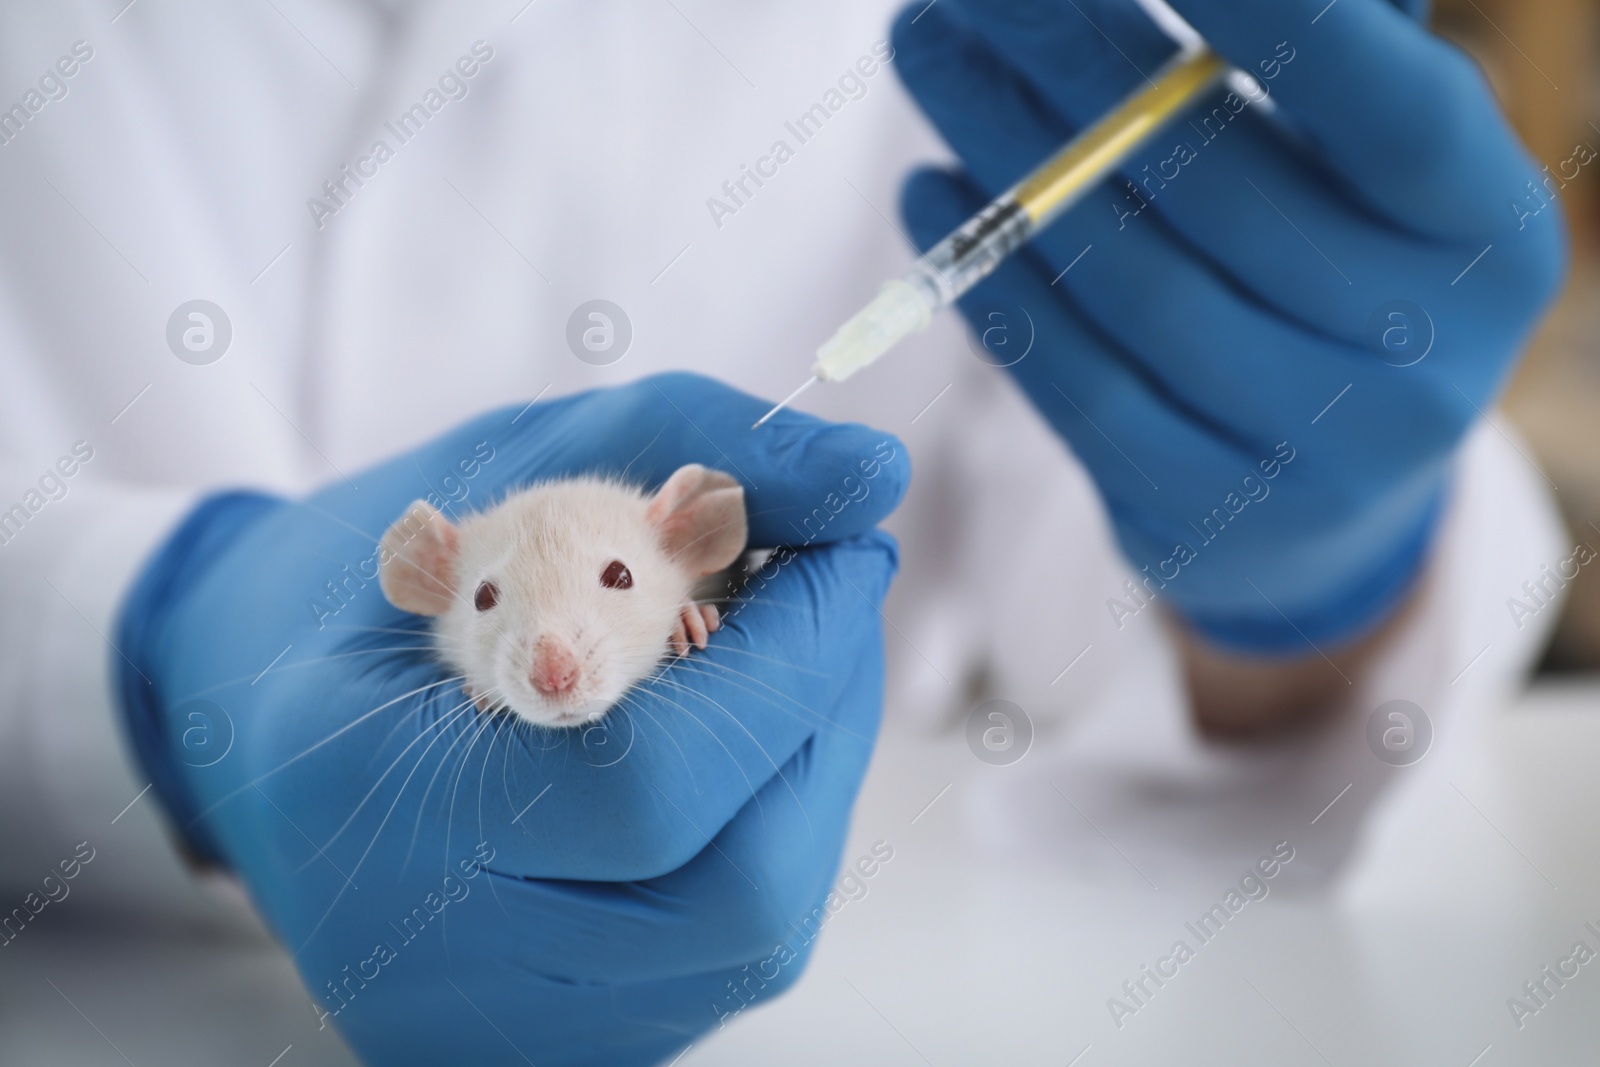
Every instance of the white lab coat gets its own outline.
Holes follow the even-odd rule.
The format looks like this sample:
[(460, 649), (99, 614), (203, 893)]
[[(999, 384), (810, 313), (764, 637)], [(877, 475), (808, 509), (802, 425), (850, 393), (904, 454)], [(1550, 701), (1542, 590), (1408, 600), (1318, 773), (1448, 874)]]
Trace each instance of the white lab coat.
[[(57, 460), (85, 441), (94, 453), (0, 550), (0, 886), (25, 888), (84, 839), (98, 848), (95, 884), (80, 895), (150, 912), (202, 909), (124, 752), (107, 693), (114, 608), (144, 557), (201, 492), (239, 484), (296, 494), (408, 447), (488, 407), (618, 382), (663, 369), (692, 369), (766, 396), (783, 395), (805, 375), (813, 345), (911, 258), (897, 218), (897, 188), (911, 164), (947, 157), (888, 70), (881, 67), (803, 144), (786, 125), (828, 96), (885, 35), (892, 3), (735, 4), (708, 0), (399, 4), (281, 0), (261, 5), (63, 0), (0, 10), (0, 106), (20, 102), (80, 40), (91, 51), (0, 148), (0, 397), (0, 511), (22, 501)], [(1219, 774), (1189, 733), (1167, 639), (1152, 611), (1119, 630), (1106, 606), (1126, 577), (1090, 481), (1002, 376), (979, 363), (956, 320), (948, 318), (848, 385), (811, 391), (802, 407), (899, 433), (912, 451), (916, 484), (890, 527), (902, 538), (904, 569), (889, 604), (890, 717), (938, 725), (969, 709), (973, 678), (1028, 710), (1039, 728), (1037, 767), (1078, 769), (1077, 801), (1093, 816), (1097, 782), (1126, 849), (1154, 854), (1194, 835), (1139, 813), (1115, 776)], [(1445, 544), (1468, 565), (1440, 568), (1382, 683), (1447, 720), (1504, 689), (1525, 669), (1541, 627), (1511, 627), (1503, 600), (1563, 552), (1541, 480), (1498, 433), (1480, 429), (1465, 453)], [(564, 342), (569, 313), (594, 297), (621, 305), (634, 329), (627, 356), (607, 368), (577, 360)], [(165, 337), (171, 312), (196, 297), (216, 302), (232, 322), (232, 345), (218, 362), (198, 367), (176, 358)], [(403, 145), (388, 127), (478, 43), (493, 52)], [(1365, 755), (1347, 745), (1271, 764), (1265, 802)], [(1070, 835), (1084, 828), (1001, 817), (1004, 836)], [(323, 191), (347, 164), (369, 175), (335, 204)], [(768, 176), (733, 199), (723, 187), (758, 165)], [(1301, 777), (1293, 769), (1316, 759), (1335, 769)], [(1450, 681), (1483, 644), (1464, 686)], [(394, 158), (364, 163), (381, 138)], [(763, 163), (781, 139), (793, 156)]]

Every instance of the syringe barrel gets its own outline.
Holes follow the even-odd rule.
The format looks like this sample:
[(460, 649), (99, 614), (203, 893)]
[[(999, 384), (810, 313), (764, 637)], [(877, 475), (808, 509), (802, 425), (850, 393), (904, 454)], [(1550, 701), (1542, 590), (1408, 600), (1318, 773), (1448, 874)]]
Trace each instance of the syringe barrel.
[(996, 269), (1005, 258), (1031, 236), (1034, 224), (1018, 199), (1008, 194), (997, 199), (946, 237), (915, 262), (904, 280), (926, 291), (930, 308), (938, 309), (949, 305)]
[(935, 310), (947, 306), (990, 274), (1008, 254), (1073, 206), (1119, 164), (1177, 114), (1224, 78), (1230, 68), (1215, 55), (1203, 49), (1179, 55), (1150, 83), (1067, 144), (919, 259), (904, 279), (926, 291)]

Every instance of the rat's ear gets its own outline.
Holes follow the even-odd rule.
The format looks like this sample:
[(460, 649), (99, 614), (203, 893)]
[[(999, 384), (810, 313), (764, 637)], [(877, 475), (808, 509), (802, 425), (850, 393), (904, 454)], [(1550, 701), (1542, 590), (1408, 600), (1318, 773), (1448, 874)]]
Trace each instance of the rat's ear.
[(405, 611), (430, 616), (443, 614), (452, 604), (456, 595), (455, 572), (459, 548), (459, 532), (439, 511), (424, 501), (418, 500), (410, 505), (403, 516), (388, 529), (381, 540), (379, 554), (381, 588), (391, 603)]
[(737, 481), (725, 473), (711, 470), (697, 464), (689, 464), (678, 469), (648, 502), (647, 517), (660, 531), (664, 548), (685, 570), (697, 577), (714, 573), (733, 564), (745, 548), (748, 536), (743, 490)]

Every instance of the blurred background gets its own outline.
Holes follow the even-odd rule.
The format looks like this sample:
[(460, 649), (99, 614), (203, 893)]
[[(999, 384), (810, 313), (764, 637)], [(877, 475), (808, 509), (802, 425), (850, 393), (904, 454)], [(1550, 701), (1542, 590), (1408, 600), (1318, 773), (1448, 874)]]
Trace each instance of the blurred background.
[[(1536, 336), (1504, 399), (1503, 412), (1527, 440), (1554, 488), (1574, 546), (1582, 543), (1600, 551), (1600, 299), (1600, 166), (1577, 162), (1600, 151), (1600, 3), (1595, 0), (1436, 0), (1435, 29), (1470, 52), (1481, 65), (1531, 154), (1549, 169), (1567, 212), (1572, 244), (1573, 269), (1566, 288)], [(1543, 671), (1600, 671), (1600, 571), (1583, 567), (1569, 588), (1564, 612), (1542, 666)]]
[[(1374, 846), (1366, 878), (1338, 903), (1294, 897), (1287, 887), (1205, 959), (1209, 972), (1164, 996), (1161, 1014), (1107, 1041), (1106, 998), (1201, 906), (1185, 885), (1170, 896), (1146, 896), (1121, 848), (1135, 798), (1102, 789), (1108, 808), (1129, 807), (1127, 823), (1103, 822), (1067, 773), (1068, 793), (983, 793), (1004, 770), (976, 762), (960, 734), (896, 734), (880, 751), (859, 803), (847, 859), (889, 841), (898, 857), (865, 900), (842, 913), (797, 991), (695, 1047), (676, 1067), (835, 1062), (923, 1065), (986, 1063), (1185, 1063), (1538, 1065), (1600, 1062), (1600, 981), (1579, 982), (1524, 1032), (1504, 1012), (1506, 997), (1580, 936), (1600, 881), (1600, 807), (1592, 754), (1600, 751), (1596, 693), (1600, 673), (1600, 564), (1579, 569), (1542, 667), (1553, 676), (1492, 724), (1468, 757), (1422, 764), (1391, 834)], [(0, 956), (0, 1064), (244, 1064), (254, 1067), (354, 1067), (355, 1060), (313, 1013), (288, 956), (260, 929), (196, 891), (189, 926), (102, 919), (90, 908)], [(1600, 60), (1600, 0), (1434, 0), (1433, 25), (1479, 61), (1531, 155), (1551, 169), (1572, 232), (1570, 280), (1532, 342), (1494, 419), (1528, 450), (1551, 482), (1571, 539), (1600, 553)], [(1342, 777), (1306, 809), (1297, 872), (1349, 840), (1359, 823)], [(1048, 807), (1063, 821), (1047, 825), (1065, 843), (1037, 861), (1019, 857), (1024, 846), (975, 847), (1014, 823), (1014, 809)], [(1239, 779), (1269, 788), (1310, 778), (1302, 754), (1289, 747)], [(1177, 818), (1147, 832), (1153, 850), (1201, 836)], [(117, 826), (124, 839), (158, 824), (147, 800)], [(1121, 713), (1150, 699), (1137, 683), (1105, 700)], [(1194, 792), (1197, 821), (1221, 802)], [(900, 175), (884, 172), (880, 192), (888, 204)], [(1028, 769), (1050, 768), (1042, 745)]]

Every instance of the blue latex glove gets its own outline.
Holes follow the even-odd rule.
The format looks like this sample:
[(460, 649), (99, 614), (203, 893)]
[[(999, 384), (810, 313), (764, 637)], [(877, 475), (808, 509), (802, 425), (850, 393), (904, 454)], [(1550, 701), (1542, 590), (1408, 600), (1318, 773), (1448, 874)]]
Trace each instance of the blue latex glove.
[[(961, 306), (1000, 363), (1033, 344), (1011, 374), (1094, 477), (1142, 587), (1108, 606), (1120, 621), (1154, 595), (1217, 643), (1248, 651), (1305, 653), (1355, 638), (1387, 615), (1407, 592), (1425, 556), (1459, 440), (1502, 387), (1519, 346), (1561, 279), (1565, 248), (1559, 207), (1501, 117), (1472, 62), (1385, 0), (1172, 0), (1219, 54), (1260, 79), (1277, 114), (1220, 90), (1153, 139), (1153, 144), (970, 295)], [(966, 173), (919, 172), (906, 184), (902, 208), (916, 242), (927, 247), (1157, 71), (1175, 49), (1130, 0), (918, 0), (899, 17), (893, 36), (899, 75), (965, 164)], [(1562, 166), (1569, 180), (1585, 159)]]
[[(700, 377), (675, 375), (483, 416), (421, 448), (298, 502), (235, 493), (203, 503), (148, 567), (123, 612), (121, 680), (132, 738), (165, 803), (197, 852), (234, 870), (291, 952), (314, 999), (366, 1060), (384, 1064), (646, 1064), (668, 1057), (712, 1025), (793, 982), (823, 921), (853, 801), (871, 753), (883, 692), (879, 605), (897, 564), (893, 541), (873, 528), (903, 495), (910, 467), (900, 442), (867, 428), (788, 414), (750, 433), (767, 404)], [(532, 481), (584, 472), (613, 472), (655, 486), (690, 461), (730, 472), (746, 487), (752, 545), (811, 545), (776, 555), (711, 640), (589, 730), (551, 731), (477, 713), (430, 654), (426, 621), (391, 607), (371, 575), (377, 536), (415, 499), (434, 493), (457, 512), (475, 510)]]

